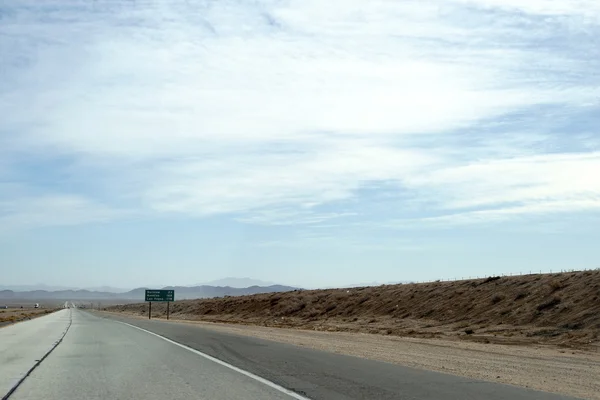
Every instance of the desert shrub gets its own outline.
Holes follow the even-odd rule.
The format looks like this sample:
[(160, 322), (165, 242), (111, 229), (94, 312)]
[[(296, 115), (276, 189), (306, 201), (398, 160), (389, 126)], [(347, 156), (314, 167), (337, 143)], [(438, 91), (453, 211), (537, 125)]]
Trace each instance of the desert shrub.
[(278, 304), (280, 299), (280, 297), (274, 297), (270, 299), (270, 305), (273, 306)]
[(526, 297), (527, 297), (528, 293), (526, 292), (520, 292), (520, 294), (519, 292), (515, 298), (515, 301), (523, 299)]
[(561, 299), (557, 297), (554, 297), (548, 301), (538, 305), (537, 309), (538, 311), (542, 311), (553, 307), (561, 303)]
[(552, 293), (564, 288), (565, 286), (563, 283), (557, 280), (554, 280), (548, 284)]
[(276, 315), (281, 316), (289, 315), (294, 314), (301, 311), (306, 308), (306, 304), (304, 303), (298, 303), (296, 304), (292, 304), (276, 314)]
[(492, 304), (496, 304), (500, 302), (504, 299), (504, 296), (502, 295), (496, 294), (491, 298), (491, 302)]
[(501, 278), (500, 276), (497, 276), (493, 277), (489, 277), (482, 282), (482, 284), (484, 284), (492, 282), (498, 280), (502, 279)]
[(574, 330), (578, 330), (583, 328), (584, 327), (583, 323), (577, 322), (579, 323), (570, 323), (564, 324), (564, 325), (560, 327), (564, 329)]

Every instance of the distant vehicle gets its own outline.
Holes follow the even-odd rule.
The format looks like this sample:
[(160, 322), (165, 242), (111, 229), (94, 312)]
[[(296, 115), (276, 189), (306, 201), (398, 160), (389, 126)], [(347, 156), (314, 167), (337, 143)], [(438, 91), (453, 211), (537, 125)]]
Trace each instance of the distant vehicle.
[(8, 306), (4, 305), (5, 306), (0, 307), (2, 309), (8, 309)]
[(40, 306), (37, 302), (34, 307), (35, 308), (40, 308)]

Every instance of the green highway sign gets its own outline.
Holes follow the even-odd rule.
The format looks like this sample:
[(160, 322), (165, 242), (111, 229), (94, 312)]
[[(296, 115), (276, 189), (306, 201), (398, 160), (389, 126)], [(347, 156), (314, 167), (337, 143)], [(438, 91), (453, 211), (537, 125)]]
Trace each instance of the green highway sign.
[(156, 302), (169, 302), (174, 301), (174, 290), (145, 290), (145, 301)]

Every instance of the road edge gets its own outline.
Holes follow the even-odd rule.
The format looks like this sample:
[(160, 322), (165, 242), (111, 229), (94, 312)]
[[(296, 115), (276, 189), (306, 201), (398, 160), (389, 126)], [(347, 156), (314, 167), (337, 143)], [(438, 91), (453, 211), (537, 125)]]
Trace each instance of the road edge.
[(60, 337), (40, 359), (34, 363), (34, 364), (13, 386), (2, 398), (1, 400), (8, 400), (14, 393), (30, 375), (58, 346), (63, 340), (70, 328), (72, 324), (72, 311), (73, 310), (69, 309), (69, 322), (65, 330)]
[(274, 389), (297, 400), (311, 400), (311, 399), (275, 383), (269, 380), (259, 376), (214, 357), (195, 349), (153, 332), (131, 324), (122, 321), (112, 320), (114, 322), (128, 326), (144, 332), (159, 338), (167, 342), (187, 350), (208, 360), (218, 364), (239, 373)]

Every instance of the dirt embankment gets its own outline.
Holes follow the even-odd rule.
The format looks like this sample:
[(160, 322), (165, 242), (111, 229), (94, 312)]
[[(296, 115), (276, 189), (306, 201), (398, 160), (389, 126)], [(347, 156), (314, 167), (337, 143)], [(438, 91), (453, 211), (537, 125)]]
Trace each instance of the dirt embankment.
[[(435, 282), (418, 284), (387, 285), (375, 287), (298, 291), (237, 297), (178, 301), (171, 304), (171, 315), (178, 319), (306, 329), (312, 330), (358, 332), (402, 336), (470, 340), (485, 343), (519, 344), (544, 343), (597, 350), (600, 345), (600, 270), (540, 275), (530, 275), (449, 282)], [(109, 307), (105, 310), (140, 315), (148, 313), (148, 305), (143, 303)], [(152, 312), (155, 317), (165, 317), (166, 303), (153, 303)]]

